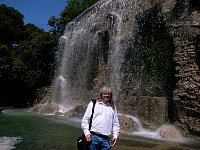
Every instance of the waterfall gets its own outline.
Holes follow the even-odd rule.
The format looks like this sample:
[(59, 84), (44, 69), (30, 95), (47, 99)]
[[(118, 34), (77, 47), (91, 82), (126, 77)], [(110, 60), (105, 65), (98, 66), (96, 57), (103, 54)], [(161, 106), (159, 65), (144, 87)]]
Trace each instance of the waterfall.
[[(130, 114), (136, 116), (143, 114), (139, 109), (144, 107), (139, 105), (149, 106), (151, 104), (146, 102), (146, 98), (138, 100), (141, 96), (166, 96), (166, 89), (170, 89), (166, 85), (161, 83), (168, 81), (165, 77), (171, 77), (166, 73), (170, 72), (163, 67), (169, 62), (168, 57), (162, 58), (171, 50), (167, 45), (161, 50), (159, 40), (154, 42), (159, 44), (149, 48), (153, 42), (154, 36), (165, 30), (164, 26), (160, 20), (152, 25), (153, 34), (150, 30), (150, 38), (147, 38), (146, 32), (149, 28), (149, 19), (160, 14), (153, 14), (157, 11), (156, 7), (152, 15), (149, 12), (142, 15), (143, 11), (152, 7), (150, 2), (148, 0), (144, 2), (140, 0), (135, 1), (123, 0), (101, 0), (95, 4), (76, 18), (70, 23), (66, 25), (66, 29), (64, 34), (60, 39), (58, 57), (58, 65), (54, 80), (52, 101), (60, 105), (71, 108), (72, 107), (76, 108), (77, 105), (86, 104), (92, 98), (98, 98), (100, 89), (105, 85), (109, 85), (111, 87), (113, 94), (113, 98), (118, 108), (119, 112)], [(162, 114), (166, 114), (166, 109), (159, 109), (161, 121), (158, 122), (162, 123), (167, 120)], [(159, 98), (159, 102), (164, 107), (167, 105), (165, 99)], [(150, 118), (152, 119), (146, 118), (146, 120), (157, 122), (155, 117)], [(158, 61), (161, 62), (163, 66), (159, 67)], [(146, 114), (153, 113), (149, 109)], [(159, 28), (158, 33), (153, 31)], [(159, 55), (154, 55), (154, 53), (158, 53)], [(154, 104), (158, 104), (157, 100)]]
[(164, 140), (180, 142), (185, 142), (189, 139), (184, 138), (181, 133), (179, 129), (173, 125), (169, 124), (165, 124), (160, 127), (156, 130), (143, 128), (143, 126), (139, 119), (136, 117), (119, 113), (118, 116), (119, 116), (119, 120), (121, 127), (121, 131), (126, 134), (131, 135), (148, 138), (156, 139), (160, 140)]
[[(181, 47), (184, 47), (184, 56), (188, 55), (188, 51), (192, 49), (192, 54), (195, 54), (195, 45), (189, 42), (181, 41), (176, 34), (180, 34), (179, 29), (182, 19), (190, 19), (186, 17), (187, 13), (183, 14), (179, 11), (176, 17), (177, 8), (182, 8), (181, 2), (173, 0), (168, 1), (136, 0), (100, 0), (81, 14), (70, 23), (66, 25), (66, 30), (59, 43), (60, 48), (57, 55), (58, 59), (58, 65), (54, 79), (53, 87), (52, 102), (57, 104), (42, 112), (50, 112), (53, 107), (54, 112), (58, 112), (58, 108), (62, 112), (70, 110), (73, 115), (75, 110), (84, 108), (91, 98), (98, 98), (100, 89), (105, 85), (109, 85), (112, 90), (115, 103), (119, 112), (125, 114), (138, 117), (139, 119), (132, 117), (135, 123), (137, 130), (131, 134), (157, 138), (165, 137), (181, 139), (178, 131), (172, 126), (162, 126), (162, 125), (179, 117), (174, 110), (176, 106), (172, 102), (175, 97), (181, 104), (182, 96), (183, 81), (180, 79), (180, 90), (173, 90), (176, 82), (175, 78), (183, 75), (181, 70), (177, 77), (174, 70), (178, 71), (181, 65), (175, 68), (174, 65), (181, 64), (182, 54), (178, 51), (183, 51)], [(143, 128), (141, 124), (146, 124), (149, 129), (159, 129), (156, 131), (149, 131)], [(179, 123), (184, 124), (185, 120), (179, 119)], [(191, 95), (185, 90), (184, 95), (189, 100), (186, 94)], [(190, 26), (183, 26), (184, 32), (190, 32), (184, 29)], [(184, 62), (190, 61), (191, 58), (187, 58)], [(174, 57), (178, 63), (174, 64)], [(174, 52), (177, 48), (177, 57)], [(192, 124), (191, 127), (191, 131), (193, 131)], [(198, 66), (197, 69), (195, 73), (198, 72)]]
[(113, 23), (114, 19), (117, 23), (116, 22), (116, 27), (113, 28), (114, 32), (116, 31), (116, 34), (115, 32), (112, 40), (111, 38), (111, 44), (110, 42), (111, 48), (109, 49), (113, 50), (110, 52), (109, 62), (109, 66), (110, 70), (109, 71), (111, 72), (109, 82), (110, 80), (111, 86), (112, 88), (113, 86), (113, 95), (115, 96), (114, 99), (116, 100), (118, 98), (118, 94), (120, 90), (121, 84), (121, 80), (123, 75), (121, 71), (121, 67), (124, 59), (123, 55), (124, 55), (122, 50), (121, 49), (121, 43), (120, 45), (121, 36), (122, 18), (120, 15), (114, 12), (111, 13), (112, 17), (112, 24), (115, 24)]
[[(99, 66), (100, 60), (99, 56), (104, 55), (101, 48), (106, 45), (108, 46), (102, 50), (104, 51), (108, 51), (106, 67), (105, 71), (106, 76), (103, 80), (104, 83), (110, 85), (113, 90), (114, 95), (114, 99), (117, 99), (118, 93), (120, 90), (122, 79), (123, 74), (121, 70), (122, 64), (124, 60), (124, 53), (121, 49), (122, 24), (122, 11), (117, 12), (116, 7), (111, 0), (107, 1), (103, 0), (99, 2), (99, 9), (95, 8), (90, 12), (85, 14), (81, 17), (79, 17), (70, 23), (66, 26), (66, 30), (64, 34), (60, 39), (60, 51), (58, 55), (59, 63), (58, 67), (54, 81), (54, 86), (53, 99), (56, 103), (66, 105), (71, 102), (84, 98), (87, 94), (87, 88), (90, 87), (94, 79), (94, 74), (98, 72), (98, 68), (93, 68)], [(110, 19), (110, 23), (105, 23), (105, 28), (104, 26), (100, 26), (99, 22), (107, 21), (105, 20), (108, 15)], [(107, 44), (102, 42), (103, 38), (108, 38), (105, 36), (109, 36), (109, 40)], [(108, 30), (108, 25), (111, 26), (112, 30)], [(105, 14), (105, 10), (109, 10), (109, 12)], [(84, 15), (89, 15), (87, 19)], [(104, 34), (108, 31), (108, 35)], [(122, 1), (119, 1), (120, 6)]]
[[(172, 88), (167, 86), (174, 80), (165, 79), (170, 77), (169, 72), (170, 60), (168, 59), (173, 57), (167, 54), (171, 54), (170, 43), (166, 31), (164, 22), (162, 22), (160, 8), (156, 6), (152, 10), (153, 4), (147, 0), (144, 1), (140, 0), (135, 1), (123, 0), (100, 0), (81, 14), (71, 22), (66, 25), (66, 29), (64, 33), (60, 38), (59, 45), (59, 51), (56, 55), (58, 59), (58, 64), (53, 83), (52, 102), (45, 103), (48, 109), (41, 109), (43, 106), (36, 108), (42, 112), (49, 112), (53, 109), (54, 113), (74, 109), (80, 105), (85, 106), (91, 98), (98, 98), (100, 89), (105, 85), (109, 85), (112, 90), (114, 100), (119, 112), (141, 117), (148, 122), (155, 124), (159, 127), (168, 120), (167, 111), (166, 89), (167, 90)], [(163, 33), (167, 38), (159, 42), (160, 38), (154, 41), (156, 35), (162, 36)], [(169, 44), (162, 47), (163, 42)], [(154, 46), (154, 43), (159, 44)], [(151, 114), (157, 114), (156, 116)]]

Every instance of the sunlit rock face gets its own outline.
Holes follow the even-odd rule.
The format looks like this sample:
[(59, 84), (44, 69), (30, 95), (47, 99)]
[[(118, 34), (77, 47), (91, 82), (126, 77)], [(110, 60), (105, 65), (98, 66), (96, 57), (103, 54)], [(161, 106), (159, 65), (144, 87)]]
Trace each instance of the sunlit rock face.
[(199, 60), (200, 52), (199, 54), (200, 46), (199, 47), (200, 39), (200, 22), (199, 18), (200, 14), (200, 1), (195, 0), (191, 1), (177, 1), (175, 8), (173, 13), (171, 13), (171, 18), (168, 23), (169, 30), (173, 38), (173, 42), (175, 47), (174, 53), (175, 71), (175, 77), (176, 81), (175, 88), (173, 92), (173, 101), (174, 113), (173, 113), (175, 117), (176, 123), (182, 130), (186, 134), (191, 134), (196, 136), (200, 136), (200, 77), (199, 70), (200, 64)]
[[(59, 61), (60, 61), (54, 82), (53, 101), (63, 105), (76, 105), (80, 103), (88, 103), (91, 98), (98, 98), (100, 88), (104, 85), (108, 85), (112, 88), (113, 94), (113, 98), (117, 106), (119, 112), (139, 117), (149, 127), (155, 127), (160, 126), (168, 120), (168, 108), (167, 99), (171, 97), (172, 93), (173, 79), (174, 73), (169, 70), (173, 68), (173, 52), (174, 50), (172, 37), (165, 27), (164, 13), (162, 11), (161, 1), (150, 1), (139, 0), (135, 1), (125, 0), (101, 0), (90, 8), (85, 11), (72, 22), (67, 25), (65, 33), (60, 39), (60, 46)], [(173, 9), (173, 5), (165, 9), (165, 11)], [(150, 98), (143, 98), (146, 96)]]
[(176, 126), (172, 125), (168, 125), (166, 124), (162, 126), (155, 132), (158, 132), (160, 136), (166, 139), (175, 140), (173, 141), (178, 141), (180, 142), (185, 140), (182, 136), (180, 129), (179, 130)]
[(39, 104), (35, 105), (32, 109), (31, 107), (31, 111), (36, 112), (43, 114), (53, 114), (57, 112), (59, 112), (59, 106), (57, 104), (53, 104), (49, 101), (50, 102), (46, 102), (42, 104)]
[(121, 132), (132, 132), (137, 130), (136, 125), (135, 127), (135, 123), (132, 117), (128, 117), (125, 115), (119, 115), (120, 129)]
[[(69, 107), (84, 106), (89, 102), (91, 98), (98, 98), (100, 88), (104, 85), (108, 85), (112, 88), (114, 100), (119, 112), (125, 114), (138, 117), (144, 126), (151, 129), (157, 128), (168, 121), (178, 121), (177, 125), (182, 126), (186, 133), (190, 133), (199, 135), (199, 121), (200, 111), (199, 96), (200, 92), (199, 87), (199, 64), (199, 48), (200, 30), (199, 13), (198, 0), (189, 1), (169, 0), (101, 0), (95, 4), (80, 15), (72, 22), (66, 25), (66, 29), (65, 33), (60, 39), (59, 63), (53, 86), (52, 102)], [(79, 107), (79, 111), (83, 110)]]

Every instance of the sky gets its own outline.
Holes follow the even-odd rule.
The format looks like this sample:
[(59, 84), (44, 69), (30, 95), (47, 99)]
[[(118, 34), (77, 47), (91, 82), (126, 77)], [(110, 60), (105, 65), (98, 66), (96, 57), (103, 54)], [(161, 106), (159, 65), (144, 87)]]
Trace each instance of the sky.
[(60, 12), (65, 9), (66, 4), (66, 0), (0, 0), (0, 4), (5, 4), (9, 7), (12, 7), (17, 10), (23, 15), (24, 15), (24, 24), (31, 23), (42, 29), (46, 30), (44, 31), (49, 31), (50, 27), (50, 26), (46, 25), (48, 24), (48, 19), (52, 16), (59, 17)]

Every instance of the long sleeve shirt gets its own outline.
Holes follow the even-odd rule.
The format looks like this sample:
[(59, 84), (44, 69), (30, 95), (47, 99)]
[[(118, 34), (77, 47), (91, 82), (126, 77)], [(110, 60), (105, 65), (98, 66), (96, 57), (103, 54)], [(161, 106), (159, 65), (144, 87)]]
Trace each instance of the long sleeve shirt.
[(120, 127), (116, 108), (114, 111), (113, 109), (109, 103), (107, 104), (105, 104), (102, 102), (97, 101), (95, 106), (94, 111), (91, 128), (91, 129), (89, 132), (89, 123), (92, 112), (93, 102), (91, 101), (88, 105), (88, 106), (84, 115), (82, 119), (81, 126), (82, 129), (85, 135), (86, 135), (90, 134), (90, 131), (100, 134), (108, 136), (112, 134), (115, 137), (113, 138), (117, 138), (119, 134)]

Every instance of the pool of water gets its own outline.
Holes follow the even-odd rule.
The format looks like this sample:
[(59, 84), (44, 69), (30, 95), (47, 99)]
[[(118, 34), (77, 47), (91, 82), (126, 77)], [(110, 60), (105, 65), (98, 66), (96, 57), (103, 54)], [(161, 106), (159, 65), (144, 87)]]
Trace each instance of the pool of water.
[[(76, 139), (82, 132), (80, 128), (80, 119), (74, 118), (68, 119), (60, 116), (46, 116), (37, 114), (20, 109), (12, 109), (8, 110), (5, 110), (0, 113), (0, 150), (9, 150), (13, 149), (20, 150), (76, 150)], [(179, 143), (147, 138), (139, 136), (133, 136), (121, 134), (118, 140), (117, 145), (112, 148), (114, 150), (175, 150), (189, 150), (200, 149), (200, 144), (193, 142), (183, 143)]]

